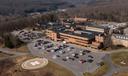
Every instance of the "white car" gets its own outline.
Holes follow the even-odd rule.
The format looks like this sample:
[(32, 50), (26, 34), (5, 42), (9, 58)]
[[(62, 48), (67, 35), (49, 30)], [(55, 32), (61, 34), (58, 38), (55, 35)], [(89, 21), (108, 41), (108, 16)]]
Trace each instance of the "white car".
[(80, 51), (81, 54), (83, 51)]
[(68, 55), (66, 58), (67, 59), (69, 59)]
[(84, 54), (80, 53), (78, 54), (82, 56)]
[(74, 52), (72, 55), (73, 56), (75, 56)]
[(55, 50), (51, 50), (51, 52), (55, 52)]
[(59, 51), (60, 54), (64, 53), (62, 52), (64, 51)]
[(55, 55), (51, 58), (56, 59), (58, 57)]
[(67, 51), (70, 51), (71, 49), (72, 48), (67, 48)]

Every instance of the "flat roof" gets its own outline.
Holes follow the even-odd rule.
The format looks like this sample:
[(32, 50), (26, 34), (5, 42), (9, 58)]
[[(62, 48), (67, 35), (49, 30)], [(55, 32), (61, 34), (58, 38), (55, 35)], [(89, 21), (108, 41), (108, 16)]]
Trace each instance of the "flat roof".
[[(59, 27), (55, 28), (49, 29), (57, 33), (63, 33), (76, 36), (88, 39), (92, 39), (95, 38), (95, 35), (102, 34), (101, 32), (97, 32), (88, 30), (78, 30), (74, 31), (70, 32), (72, 31), (68, 31), (64, 30), (67, 28), (60, 28)], [(60, 30), (61, 29), (63, 30)]]
[(78, 24), (75, 25), (85, 26), (98, 28), (105, 29), (109, 28), (108, 27), (100, 25), (101, 24), (97, 24), (94, 22), (87, 22)]

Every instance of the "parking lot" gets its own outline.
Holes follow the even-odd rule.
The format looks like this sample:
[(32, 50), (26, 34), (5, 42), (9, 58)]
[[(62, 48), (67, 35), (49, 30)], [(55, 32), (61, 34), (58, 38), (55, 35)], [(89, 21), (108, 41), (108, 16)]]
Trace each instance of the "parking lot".
[(11, 33), (19, 38), (19, 40), (20, 40), (26, 43), (33, 41), (34, 39), (38, 39), (38, 38), (42, 37), (42, 32), (37, 31), (33, 31), (22, 29), (24, 30), (15, 31)]
[(73, 46), (66, 44), (54, 42), (50, 40), (46, 39), (39, 39), (35, 40), (27, 46), (32, 50), (30, 50), (32, 54), (39, 56), (44, 56), (49, 59), (61, 65), (77, 72), (92, 72), (94, 71), (100, 66), (99, 63), (102, 62), (102, 58), (106, 55), (104, 54), (96, 53), (92, 52), (89, 50), (84, 49)]

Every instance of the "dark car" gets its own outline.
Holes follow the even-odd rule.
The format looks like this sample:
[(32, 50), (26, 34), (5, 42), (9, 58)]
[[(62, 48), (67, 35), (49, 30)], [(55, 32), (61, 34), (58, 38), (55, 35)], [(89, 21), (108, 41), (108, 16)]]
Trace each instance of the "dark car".
[(36, 45), (35, 43), (34, 47), (38, 47), (37, 43)]
[(86, 53), (84, 52), (81, 53), (84, 55), (86, 55)]
[(69, 59), (73, 60), (74, 62), (75, 59), (71, 57)]
[(47, 50), (47, 52), (52, 52), (49, 50)]
[(89, 55), (88, 56), (88, 57), (93, 58), (95, 58), (93, 56)]
[(75, 53), (75, 55), (80, 55), (77, 53)]
[(90, 59), (86, 60), (90, 63), (91, 63), (95, 60)]
[(92, 51), (86, 50), (87, 53), (90, 53)]
[(80, 57), (76, 55), (77, 56), (73, 56), (78, 59)]
[(83, 50), (84, 53), (90, 53), (92, 51), (87, 50)]
[(61, 60), (66, 61), (68, 60), (64, 58), (64, 59)]
[(60, 57), (60, 55), (56, 55), (56, 57)]
[(60, 50), (59, 48), (55, 49), (54, 48), (55, 52), (56, 52)]
[(70, 47), (70, 49), (76, 49), (74, 47)]
[(51, 42), (47, 41), (44, 41), (43, 45), (44, 44), (47, 44)]
[(67, 48), (69, 46), (67, 45), (63, 45), (63, 48)]
[(53, 44), (49, 45), (46, 47), (49, 48), (53, 47)]

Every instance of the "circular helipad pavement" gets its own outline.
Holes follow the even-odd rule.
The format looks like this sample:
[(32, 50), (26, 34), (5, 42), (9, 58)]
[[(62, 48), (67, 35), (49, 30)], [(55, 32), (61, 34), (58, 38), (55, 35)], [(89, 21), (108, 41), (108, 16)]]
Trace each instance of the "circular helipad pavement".
[(48, 64), (48, 60), (45, 58), (36, 58), (28, 60), (23, 63), (22, 63), (21, 67), (24, 69), (30, 70), (35, 69), (41, 68), (47, 65)]

